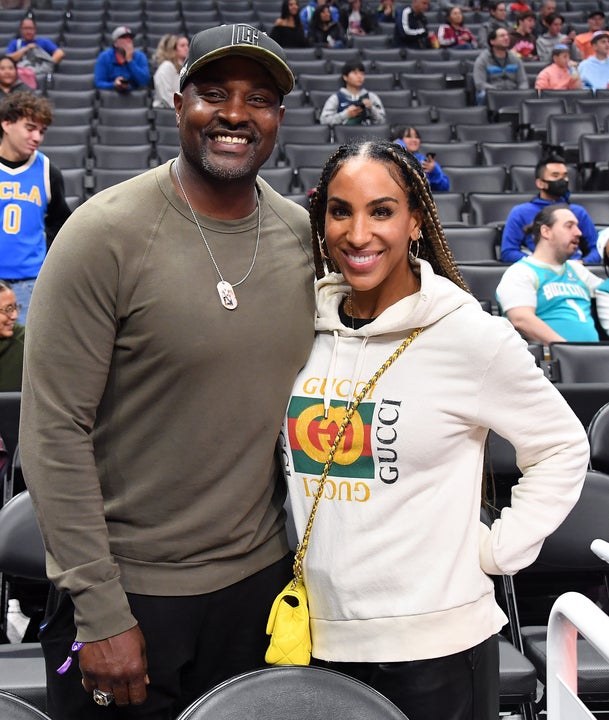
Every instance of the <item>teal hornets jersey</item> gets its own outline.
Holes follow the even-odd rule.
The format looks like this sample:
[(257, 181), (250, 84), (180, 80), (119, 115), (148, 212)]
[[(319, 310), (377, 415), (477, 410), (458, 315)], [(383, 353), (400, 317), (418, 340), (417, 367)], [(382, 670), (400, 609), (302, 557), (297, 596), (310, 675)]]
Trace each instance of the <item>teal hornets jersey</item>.
[(599, 338), (591, 312), (591, 296), (589, 288), (578, 276), (568, 262), (564, 264), (562, 270), (557, 273), (547, 266), (541, 267), (524, 259), (520, 261), (528, 265), (535, 273), (537, 277), (537, 302), (536, 315), (560, 335), (568, 341), (591, 342), (598, 341)]

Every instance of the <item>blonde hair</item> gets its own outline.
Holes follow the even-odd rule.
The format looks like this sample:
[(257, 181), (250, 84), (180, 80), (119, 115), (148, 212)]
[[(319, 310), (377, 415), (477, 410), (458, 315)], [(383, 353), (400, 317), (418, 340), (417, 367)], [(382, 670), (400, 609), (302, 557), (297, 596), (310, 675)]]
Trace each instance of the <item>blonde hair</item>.
[(160, 39), (154, 54), (153, 57), (153, 61), (157, 67), (164, 61), (168, 61), (172, 63), (177, 71), (179, 72), (182, 66), (180, 62), (177, 58), (177, 44), (180, 37), (186, 37), (182, 35), (165, 34)]

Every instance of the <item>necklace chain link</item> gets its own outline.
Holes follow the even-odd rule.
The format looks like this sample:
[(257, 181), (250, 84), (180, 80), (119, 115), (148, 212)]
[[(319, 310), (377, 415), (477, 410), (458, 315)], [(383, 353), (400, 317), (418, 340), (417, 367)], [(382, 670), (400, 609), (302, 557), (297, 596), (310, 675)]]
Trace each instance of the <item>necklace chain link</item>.
[[(179, 174), (177, 162), (174, 165), (176, 177), (181, 190), (203, 241), (219, 278), (222, 283), (226, 282), (213, 255), (210, 247), (206, 239), (200, 224), (183, 185)], [(245, 282), (253, 270), (257, 257), (259, 246), (261, 227), (261, 210), (257, 191), (256, 194), (256, 205), (258, 213), (257, 235), (254, 253), (250, 266), (243, 278), (237, 282), (230, 284), (233, 288), (238, 286)]]

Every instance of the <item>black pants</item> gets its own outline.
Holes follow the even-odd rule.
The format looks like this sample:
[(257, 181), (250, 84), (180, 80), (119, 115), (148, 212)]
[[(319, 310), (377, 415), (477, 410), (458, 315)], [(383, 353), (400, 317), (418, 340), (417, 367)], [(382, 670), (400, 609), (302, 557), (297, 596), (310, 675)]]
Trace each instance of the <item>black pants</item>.
[(411, 720), (497, 720), (499, 713), (499, 659), (498, 638), (494, 636), (471, 649), (444, 657), (420, 661), (385, 663), (353, 663), (314, 661), (316, 665), (330, 668), (349, 675), (371, 686), (392, 701)]
[(65, 675), (60, 675), (55, 671), (65, 660), (75, 636), (74, 609), (69, 596), (62, 597), (60, 605), (40, 634), (46, 662), (48, 713), (55, 720), (122, 720), (136, 718), (150, 720), (170, 720), (208, 689), (237, 674), (263, 666), (268, 639), (265, 633), (268, 616), (274, 598), (291, 578), (291, 557), (287, 556), (279, 562), (227, 588), (205, 595), (181, 597), (163, 597), (128, 594), (128, 600), (145, 638), (150, 682), (147, 691), (147, 700), (143, 705), (118, 708), (113, 704), (106, 708), (95, 705), (90, 693), (84, 692), (77, 657)]

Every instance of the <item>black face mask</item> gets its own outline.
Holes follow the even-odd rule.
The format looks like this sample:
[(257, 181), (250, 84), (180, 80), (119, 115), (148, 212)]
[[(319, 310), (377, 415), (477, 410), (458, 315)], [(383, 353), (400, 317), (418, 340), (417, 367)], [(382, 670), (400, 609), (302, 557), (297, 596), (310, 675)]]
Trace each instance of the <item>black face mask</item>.
[(545, 192), (549, 195), (554, 198), (560, 198), (564, 196), (569, 190), (568, 180), (564, 179), (557, 179), (559, 180), (545, 181), (547, 185)]

